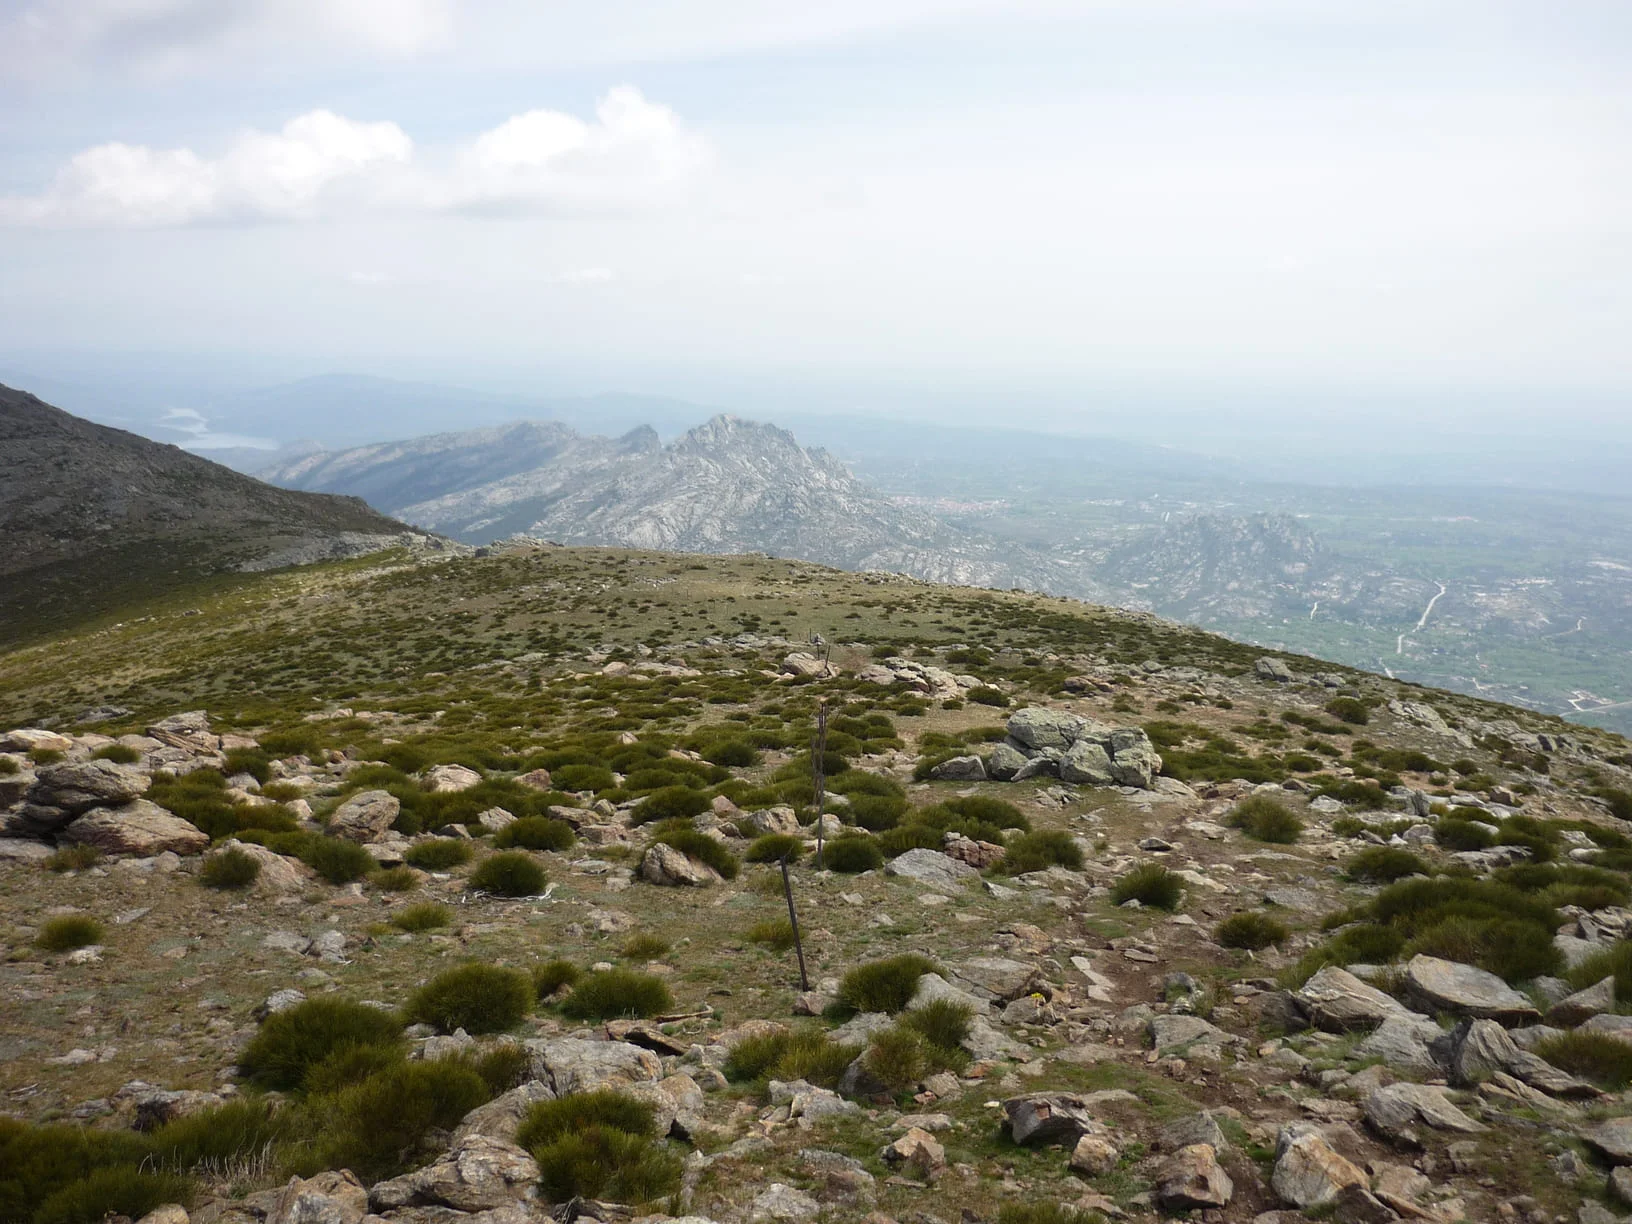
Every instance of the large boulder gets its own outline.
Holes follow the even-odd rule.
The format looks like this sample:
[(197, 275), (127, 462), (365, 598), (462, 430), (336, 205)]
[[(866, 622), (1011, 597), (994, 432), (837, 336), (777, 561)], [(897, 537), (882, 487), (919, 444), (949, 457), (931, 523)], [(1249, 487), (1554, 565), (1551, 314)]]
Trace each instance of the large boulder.
[(463, 1212), (486, 1211), (514, 1201), (539, 1178), (539, 1166), (525, 1150), (508, 1141), (479, 1134), (469, 1134), (443, 1156), (424, 1168), (374, 1185), (368, 1195), (370, 1205), (376, 1212), (411, 1206), (440, 1206)]
[(1026, 766), (1028, 759), (1026, 755), (1011, 743), (1005, 742), (996, 745), (985, 759), (985, 767), (988, 777), (1001, 781), (1011, 781)]
[(513, 1141), (521, 1123), (534, 1104), (555, 1098), (555, 1094), (548, 1084), (534, 1078), (506, 1092), (466, 1114), (451, 1137), (455, 1146), (470, 1135), (483, 1135), (492, 1139)]
[(425, 788), (434, 793), (455, 793), (470, 789), (482, 782), (482, 776), (478, 771), (462, 765), (454, 764), (445, 764), (432, 767), (424, 772), (422, 779)]
[(377, 842), (396, 820), (400, 812), (400, 801), (385, 790), (368, 790), (352, 795), (336, 808), (329, 818), (327, 831), (332, 835), (362, 844)]
[(1547, 1013), (1547, 1022), (1555, 1026), (1574, 1027), (1600, 1014), (1612, 1012), (1615, 1006), (1614, 976), (1609, 976), (1592, 985), (1570, 995), (1554, 1004)]
[(738, 824), (755, 835), (799, 835), (802, 831), (794, 809), (784, 805), (751, 812), (740, 818)]
[(1015, 712), (1007, 721), (1007, 730), (1010, 737), (1025, 747), (1033, 750), (1051, 748), (1063, 751), (1075, 743), (1086, 724), (1086, 720), (1069, 712), (1041, 707), (1027, 707)]
[(640, 866), (640, 876), (648, 882), (659, 886), (698, 887), (719, 883), (722, 877), (712, 867), (692, 859), (676, 848), (663, 843), (655, 843), (647, 849)]
[(1313, 1026), (1329, 1032), (1342, 1032), (1374, 1027), (1391, 1018), (1409, 1018), (1415, 1015), (1392, 997), (1362, 981), (1345, 970), (1334, 966), (1328, 966), (1315, 973), (1292, 997)]
[(1215, 1149), (1208, 1144), (1193, 1144), (1176, 1150), (1157, 1170), (1155, 1194), (1157, 1201), (1162, 1207), (1175, 1211), (1224, 1207), (1231, 1201), (1234, 1189), (1233, 1181), (1219, 1164)]
[(40, 771), (28, 794), (29, 803), (59, 808), (75, 814), (97, 807), (119, 806), (141, 797), (149, 789), (150, 779), (135, 768), (106, 760), (89, 760), (47, 767)]
[(1420, 954), (1411, 959), (1405, 970), (1406, 993), (1432, 1011), (1449, 1011), (1459, 1015), (1494, 1020), (1509, 1025), (1536, 1021), (1540, 1018), (1538, 1010), (1528, 997), (1511, 988), (1497, 976), (1476, 967)]
[(916, 848), (905, 852), (886, 863), (885, 874), (904, 878), (934, 888), (957, 890), (969, 881), (979, 879), (979, 872), (966, 864), (931, 849)]
[(285, 895), (300, 891), (312, 880), (316, 879), (316, 873), (298, 860), (278, 854), (264, 846), (233, 839), (221, 844), (220, 851), (236, 850), (255, 860), (261, 867), (252, 886), (254, 892), (271, 895)]
[(1077, 1094), (1040, 1092), (1009, 1098), (1002, 1103), (1006, 1121), (1014, 1142), (1023, 1146), (1061, 1145), (1073, 1148), (1082, 1136), (1100, 1132), (1103, 1128), (1093, 1116), (1087, 1099)]
[(1362, 1106), (1365, 1120), (1377, 1134), (1391, 1141), (1409, 1141), (1408, 1132), (1419, 1123), (1434, 1129), (1462, 1133), (1480, 1133), (1486, 1129), (1482, 1124), (1469, 1117), (1448, 1099), (1444, 1089), (1416, 1083), (1399, 1083), (1374, 1089), (1365, 1099)]
[(1599, 1152), (1615, 1166), (1632, 1166), (1632, 1115), (1607, 1119), (1581, 1132), (1581, 1138)]
[(984, 761), (980, 756), (971, 754), (952, 757), (933, 766), (929, 772), (929, 777), (934, 780), (961, 781), (986, 781), (987, 775)]
[(1076, 742), (1059, 760), (1059, 774), (1062, 780), (1076, 784), (1102, 786), (1111, 785), (1117, 781), (1111, 757), (1103, 745), (1095, 740), (1085, 738)]
[(1003, 957), (978, 957), (957, 963), (952, 968), (952, 976), (981, 997), (1006, 1002), (1031, 993), (1043, 983), (1042, 974), (1036, 965)]
[(148, 857), (168, 851), (183, 855), (197, 854), (208, 848), (211, 837), (190, 823), (146, 800), (137, 800), (122, 807), (93, 809), (70, 823), (61, 833), (67, 840), (96, 847), (107, 854)]
[(1361, 1169), (1334, 1150), (1315, 1127), (1306, 1123), (1293, 1123), (1282, 1127), (1277, 1137), (1276, 1160), (1271, 1179), (1273, 1188), (1282, 1201), (1303, 1210), (1323, 1206), (1336, 1200), (1346, 1186), (1356, 1185), (1366, 1189), (1369, 1179)]
[(0, 752), (28, 754), (35, 751), (67, 753), (73, 746), (73, 739), (59, 733), (44, 729), (32, 728), (23, 728), (0, 733)]
[(1112, 751), (1110, 770), (1113, 779), (1121, 785), (1151, 790), (1164, 763), (1143, 730), (1129, 729), (1113, 732), (1111, 739)]
[(1598, 1095), (1597, 1089), (1555, 1067), (1533, 1052), (1521, 1048), (1497, 1021), (1465, 1019), (1457, 1029), (1434, 1042), (1434, 1049), (1449, 1072), (1452, 1082), (1464, 1086), (1476, 1085), (1503, 1072), (1543, 1092), (1560, 1097), (1592, 1098)]
[(359, 1179), (349, 1171), (319, 1173), (308, 1179), (293, 1177), (277, 1195), (266, 1214), (264, 1224), (359, 1224), (368, 1210), (368, 1194)]
[(557, 1096), (607, 1087), (617, 1087), (644, 1081), (658, 1081), (662, 1076), (662, 1063), (656, 1054), (633, 1044), (615, 1041), (597, 1041), (580, 1038), (531, 1039), (523, 1043), (529, 1051), (533, 1076), (551, 1087)]
[(221, 750), (221, 739), (210, 730), (208, 717), (205, 711), (190, 711), (168, 717), (146, 728), (146, 735), (166, 746), (197, 755), (214, 754)]

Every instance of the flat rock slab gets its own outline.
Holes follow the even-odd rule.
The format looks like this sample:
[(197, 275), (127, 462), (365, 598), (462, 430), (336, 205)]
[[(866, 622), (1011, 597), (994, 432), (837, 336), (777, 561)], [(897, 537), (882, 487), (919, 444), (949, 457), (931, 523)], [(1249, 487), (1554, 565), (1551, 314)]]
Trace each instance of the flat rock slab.
[(1294, 998), (1314, 1026), (1328, 1032), (1341, 1032), (1374, 1027), (1391, 1018), (1421, 1019), (1398, 1001), (1341, 968), (1329, 966), (1315, 973), (1302, 988), (1294, 993)]
[(1581, 1138), (1617, 1166), (1632, 1165), (1632, 1115), (1607, 1120), (1582, 1132)]
[(1450, 1011), (1477, 1019), (1490, 1019), (1508, 1025), (1537, 1021), (1540, 1014), (1529, 998), (1510, 987), (1497, 976), (1476, 967), (1419, 954), (1407, 964), (1405, 973), (1406, 992), (1430, 1009)]
[(892, 859), (885, 867), (885, 874), (940, 888), (956, 889), (968, 882), (979, 878), (979, 872), (965, 863), (951, 858), (937, 851), (923, 848), (914, 848)]
[(1364, 1100), (1363, 1111), (1367, 1123), (1382, 1137), (1392, 1140), (1402, 1138), (1405, 1132), (1420, 1122), (1434, 1129), (1461, 1133), (1482, 1133), (1486, 1127), (1464, 1113), (1448, 1099), (1444, 1090), (1426, 1085), (1410, 1083), (1400, 1083), (1376, 1089)]
[(1033, 1093), (1004, 1100), (1003, 1107), (1014, 1141), (1022, 1146), (1036, 1146), (1058, 1144), (1073, 1147), (1085, 1135), (1097, 1133), (1102, 1129), (1092, 1114), (1089, 1104), (1084, 1097), (1073, 1093)]

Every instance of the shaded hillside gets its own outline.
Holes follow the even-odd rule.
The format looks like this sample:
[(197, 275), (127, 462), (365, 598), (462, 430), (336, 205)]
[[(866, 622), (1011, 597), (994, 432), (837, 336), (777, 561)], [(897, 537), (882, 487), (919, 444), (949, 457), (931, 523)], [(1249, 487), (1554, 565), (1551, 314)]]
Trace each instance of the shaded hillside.
[(278, 559), (341, 555), (397, 539), (408, 529), (355, 498), (314, 495), (275, 488), (178, 448), (83, 420), (21, 391), (0, 386), (0, 534), (5, 540), (0, 566), (0, 641), (17, 637), (37, 627), (94, 614), (124, 600), (206, 575)]

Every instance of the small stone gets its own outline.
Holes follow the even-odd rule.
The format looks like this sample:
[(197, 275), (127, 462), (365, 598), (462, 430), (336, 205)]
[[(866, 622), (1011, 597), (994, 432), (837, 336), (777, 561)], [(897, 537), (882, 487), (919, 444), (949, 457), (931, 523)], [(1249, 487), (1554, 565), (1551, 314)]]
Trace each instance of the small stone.
[(1090, 1135), (1085, 1135), (1078, 1140), (1068, 1164), (1071, 1170), (1092, 1177), (1104, 1176), (1115, 1168), (1120, 1158), (1119, 1150), (1106, 1139)]

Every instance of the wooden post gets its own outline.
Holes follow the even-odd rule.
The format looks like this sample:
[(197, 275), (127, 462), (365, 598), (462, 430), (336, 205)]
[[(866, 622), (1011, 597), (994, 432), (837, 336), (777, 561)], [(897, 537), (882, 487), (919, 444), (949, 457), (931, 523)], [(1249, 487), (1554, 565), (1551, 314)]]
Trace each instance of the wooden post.
[(788, 858), (785, 854), (780, 861), (782, 875), (791, 928), (799, 966), (801, 991), (809, 992), (809, 985), (798, 921), (793, 896), (788, 866)]
[(817, 837), (816, 870), (822, 870), (824, 845), (823, 818), (825, 803), (825, 779), (823, 759), (827, 734), (827, 707), (825, 701), (818, 707), (817, 732), (812, 743), (814, 801), (816, 816)]

